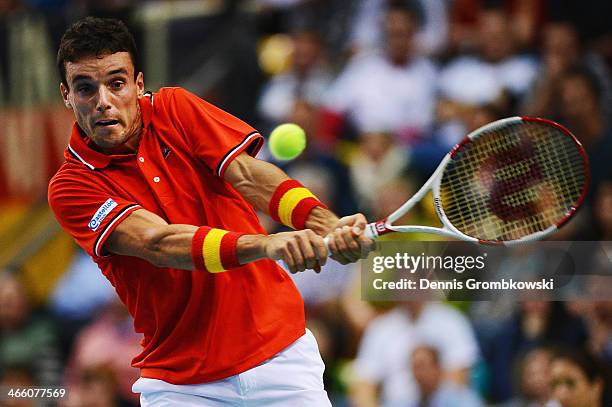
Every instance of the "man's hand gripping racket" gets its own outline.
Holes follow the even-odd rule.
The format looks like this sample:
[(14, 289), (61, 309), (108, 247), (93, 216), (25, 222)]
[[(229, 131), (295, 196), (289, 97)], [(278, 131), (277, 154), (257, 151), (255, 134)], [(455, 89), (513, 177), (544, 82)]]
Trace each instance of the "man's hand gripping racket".
[[(391, 232), (426, 232), (478, 243), (508, 245), (544, 238), (559, 228), (573, 216), (584, 200), (587, 191), (589, 178), (588, 162), (585, 151), (577, 139), (564, 127), (549, 120), (523, 117), (513, 117), (493, 122), (470, 133), (445, 156), (434, 173), (415, 195), (386, 218), (369, 224), (365, 227), (365, 236), (374, 239)], [(433, 195), (434, 205), (442, 227), (393, 224), (424, 198), (430, 190)]]

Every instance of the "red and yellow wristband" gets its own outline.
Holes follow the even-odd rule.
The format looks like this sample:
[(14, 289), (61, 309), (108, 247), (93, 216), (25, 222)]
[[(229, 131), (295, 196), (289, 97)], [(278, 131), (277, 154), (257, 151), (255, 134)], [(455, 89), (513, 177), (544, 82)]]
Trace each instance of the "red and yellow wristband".
[(231, 232), (220, 229), (203, 226), (196, 231), (192, 240), (192, 246), (191, 251), (193, 264), (196, 270), (218, 273), (240, 266), (237, 256), (237, 241), (244, 233)]
[(294, 180), (286, 180), (279, 185), (275, 191), (269, 204), (269, 215), (276, 221), (297, 230), (305, 229), (305, 223), (308, 216), (314, 207), (319, 207), (328, 208), (324, 204), (319, 201), (310, 191), (298, 182)]

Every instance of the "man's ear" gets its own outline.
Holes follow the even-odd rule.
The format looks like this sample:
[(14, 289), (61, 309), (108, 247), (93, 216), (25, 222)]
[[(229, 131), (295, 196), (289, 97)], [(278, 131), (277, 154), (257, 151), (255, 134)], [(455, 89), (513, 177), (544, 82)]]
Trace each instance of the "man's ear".
[(72, 106), (68, 98), (69, 91), (67, 87), (65, 86), (63, 82), (61, 83), (60, 84), (60, 92), (62, 96), (63, 101), (65, 105), (68, 109), (72, 110)]
[(139, 72), (136, 78), (136, 79), (137, 92), (138, 98), (142, 98), (144, 94), (144, 84), (143, 73), (141, 72)]

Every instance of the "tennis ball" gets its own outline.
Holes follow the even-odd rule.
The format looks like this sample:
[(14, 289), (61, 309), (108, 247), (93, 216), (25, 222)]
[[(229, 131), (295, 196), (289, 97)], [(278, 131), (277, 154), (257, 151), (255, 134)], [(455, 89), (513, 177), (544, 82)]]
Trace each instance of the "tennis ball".
[(272, 155), (279, 160), (291, 160), (297, 157), (305, 149), (306, 143), (306, 138), (304, 130), (298, 125), (291, 123), (286, 123), (276, 127), (270, 134), (269, 143), (269, 148)]

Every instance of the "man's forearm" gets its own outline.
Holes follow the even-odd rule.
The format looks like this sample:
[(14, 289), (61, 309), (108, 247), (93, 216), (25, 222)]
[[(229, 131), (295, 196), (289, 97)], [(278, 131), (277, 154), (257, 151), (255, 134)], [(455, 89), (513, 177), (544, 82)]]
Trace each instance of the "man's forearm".
[[(195, 233), (195, 229), (186, 235), (176, 234), (170, 234), (159, 240), (156, 246), (155, 253), (149, 253), (146, 259), (161, 267), (170, 267), (186, 269), (194, 271), (199, 268), (193, 263), (192, 243)], [(241, 265), (265, 258), (266, 254), (264, 249), (266, 236), (253, 234), (239, 236), (235, 247), (236, 257)], [(172, 230), (172, 225), (168, 227)]]
[(268, 205), (275, 190), (278, 185), (289, 178), (281, 169), (267, 162), (255, 159), (244, 153), (234, 159), (229, 165), (224, 178), (240, 193), (242, 197), (256, 209), (261, 212), (268, 213)]
[[(232, 184), (237, 191), (252, 205), (258, 210), (269, 214), (269, 205), (278, 186), (289, 178), (282, 170), (270, 163), (253, 158), (245, 154), (241, 154), (231, 162), (225, 175), (225, 179)], [(335, 226), (338, 222), (338, 217), (329, 210), (322, 207), (316, 207), (311, 210), (306, 219), (304, 226), (321, 236), (327, 235)]]
[(263, 241), (265, 240), (266, 236), (262, 235), (243, 235), (238, 240), (236, 249), (238, 261), (242, 265), (261, 259), (266, 258)]
[(338, 223), (339, 219), (335, 214), (328, 209), (321, 207), (315, 207), (310, 213), (307, 219), (305, 224), (307, 228), (312, 230), (316, 233), (321, 236), (325, 236), (330, 233), (333, 229)]

